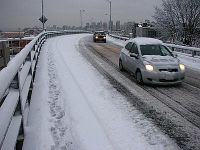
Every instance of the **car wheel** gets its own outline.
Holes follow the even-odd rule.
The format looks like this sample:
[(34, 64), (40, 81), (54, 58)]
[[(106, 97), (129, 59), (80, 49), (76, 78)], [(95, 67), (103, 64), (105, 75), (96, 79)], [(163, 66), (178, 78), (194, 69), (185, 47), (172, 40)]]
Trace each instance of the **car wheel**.
[(119, 63), (119, 67), (120, 71), (125, 71), (125, 70), (122, 64), (122, 60), (120, 58)]
[(104, 43), (106, 43), (106, 40), (104, 40)]
[(142, 74), (140, 70), (137, 70), (136, 73), (135, 78), (136, 76), (136, 82), (139, 84), (143, 84)]

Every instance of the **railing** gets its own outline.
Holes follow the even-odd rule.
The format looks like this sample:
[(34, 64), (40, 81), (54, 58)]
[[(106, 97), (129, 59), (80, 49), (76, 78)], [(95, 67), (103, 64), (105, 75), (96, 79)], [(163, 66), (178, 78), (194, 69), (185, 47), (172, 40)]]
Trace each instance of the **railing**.
[(71, 34), (83, 33), (83, 31), (65, 31), (61, 32), (43, 32), (36, 37), (9, 62), (6, 68), (2, 69), (0, 72), (0, 150), (12, 150), (17, 149), (21, 150), (22, 148), (24, 137), (24, 128), (27, 123), (29, 108), (31, 97), (33, 86), (38, 58), (42, 46), (46, 39), (56, 36)]
[[(175, 51), (183, 53), (188, 54), (193, 57), (198, 56), (200, 56), (200, 48), (193, 47), (183, 46), (179, 45), (171, 44), (164, 43), (164, 45), (169, 46), (167, 47), (171, 48), (172, 51)], [(130, 38), (118, 36), (118, 35), (111, 34), (108, 36), (110, 36), (117, 39), (124, 40), (125, 40), (125, 41), (130, 39)]]
[(108, 35), (114, 38), (115, 38), (126, 41), (127, 40), (131, 39), (130, 38), (116, 35), (112, 34), (110, 34)]
[(165, 43), (165, 45), (169, 47), (174, 51), (175, 51), (187, 54), (191, 55), (192, 57), (196, 56), (200, 56), (200, 48), (193, 47), (183, 46), (173, 44), (169, 44)]

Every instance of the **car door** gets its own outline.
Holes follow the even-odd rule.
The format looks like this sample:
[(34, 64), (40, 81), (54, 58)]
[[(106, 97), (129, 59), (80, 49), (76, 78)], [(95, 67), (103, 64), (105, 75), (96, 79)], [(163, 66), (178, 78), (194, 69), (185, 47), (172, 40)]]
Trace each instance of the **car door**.
[[(133, 42), (131, 49), (129, 51), (128, 60), (127, 61), (128, 65), (128, 69), (133, 73), (137, 72), (136, 71), (139, 59), (138, 58), (138, 54), (139, 54), (137, 45), (134, 43)], [(131, 55), (132, 53), (132, 57)]]
[(128, 69), (128, 62), (127, 61), (129, 56), (129, 52), (132, 46), (132, 42), (128, 42), (122, 50), (121, 52), (121, 56), (120, 56), (122, 61), (123, 67), (127, 69)]

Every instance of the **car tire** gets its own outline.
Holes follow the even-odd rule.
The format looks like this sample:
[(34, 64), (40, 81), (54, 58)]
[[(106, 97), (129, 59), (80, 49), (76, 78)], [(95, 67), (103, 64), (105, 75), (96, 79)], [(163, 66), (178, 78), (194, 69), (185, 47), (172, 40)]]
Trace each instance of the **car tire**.
[(104, 40), (104, 43), (106, 43), (106, 40)]
[(136, 81), (138, 84), (142, 85), (143, 84), (143, 80), (141, 71), (139, 70), (137, 70), (135, 75)]
[(122, 64), (122, 60), (120, 58), (119, 61), (119, 70), (123, 72), (124, 70), (125, 72), (125, 70)]

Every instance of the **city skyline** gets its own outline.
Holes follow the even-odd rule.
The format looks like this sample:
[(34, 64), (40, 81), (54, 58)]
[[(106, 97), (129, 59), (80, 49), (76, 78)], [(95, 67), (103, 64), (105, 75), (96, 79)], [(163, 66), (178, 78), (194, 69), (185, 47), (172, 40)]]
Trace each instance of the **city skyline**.
[[(44, 13), (48, 20), (45, 26), (53, 25), (55, 24), (59, 26), (65, 25), (74, 26), (80, 26), (80, 10), (85, 10), (82, 15), (83, 22), (84, 26), (87, 22), (97, 22), (98, 20), (102, 20), (102, 22), (109, 22), (109, 3), (105, 0), (101, 1), (93, 0), (83, 0), (85, 1), (77, 0), (70, 0), (66, 1), (64, 0), (60, 0), (59, 3), (52, 0), (48, 1), (44, 0)], [(0, 18), (1, 22), (0, 25), (0, 29), (15, 29), (36, 26), (41, 28), (42, 24), (38, 19), (41, 17), (41, 0), (35, 0), (34, 2), (30, 0), (20, 0), (16, 1), (8, 0), (2, 0), (0, 8)], [(158, 6), (161, 4), (161, 0), (152, 0), (150, 3), (149, 0), (134, 0), (136, 1), (128, 0), (123, 1), (121, 0), (112, 1), (112, 19), (115, 23), (119, 19), (121, 23), (131, 21), (142, 22), (147, 19), (151, 20), (154, 13), (154, 6)]]

